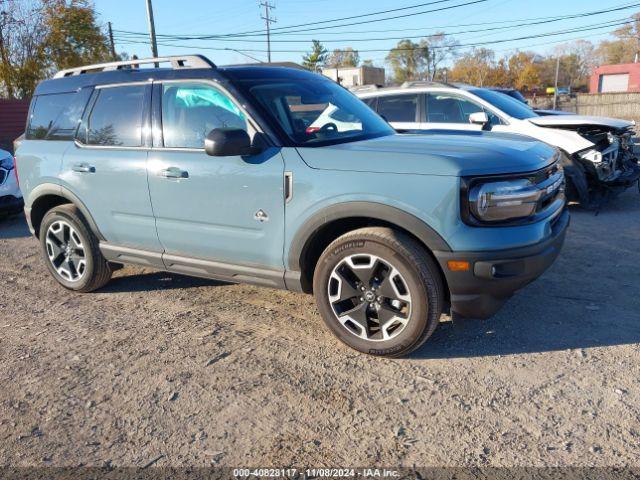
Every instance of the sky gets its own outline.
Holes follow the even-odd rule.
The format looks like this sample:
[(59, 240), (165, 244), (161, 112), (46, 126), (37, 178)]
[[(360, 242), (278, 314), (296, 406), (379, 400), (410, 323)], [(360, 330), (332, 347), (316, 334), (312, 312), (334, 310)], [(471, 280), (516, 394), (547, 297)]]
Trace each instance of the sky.
[[(304, 52), (310, 50), (312, 38), (320, 40), (328, 50), (350, 47), (360, 51), (361, 60), (372, 59), (376, 65), (384, 66), (385, 53), (403, 37), (418, 41), (421, 37), (440, 31), (450, 33), (463, 45), (476, 45), (493, 49), (499, 57), (517, 49), (548, 53), (564, 41), (584, 39), (596, 42), (609, 37), (609, 33), (632, 14), (640, 11), (640, 1), (620, 0), (270, 0), (276, 8), (271, 11), (277, 21), (272, 27), (272, 61), (289, 61), (300, 62)], [(259, 6), (259, 0), (152, 0), (160, 55), (203, 53), (218, 65), (267, 61), (265, 27), (264, 8)], [(121, 31), (148, 34), (146, 0), (94, 0), (101, 24), (112, 23), (115, 34), (116, 50), (143, 58), (152, 56), (147, 36), (135, 36)], [(235, 34), (248, 32), (255, 36), (207, 40), (200, 39), (188, 40), (163, 39), (159, 35), (175, 35), (186, 36)], [(550, 22), (548, 18), (598, 11), (630, 5), (629, 9)], [(403, 9), (398, 11), (335, 22), (316, 23), (393, 9)], [(537, 38), (521, 38), (556, 32), (560, 34)], [(427, 11), (454, 5), (464, 5), (437, 12)], [(376, 21), (391, 16), (403, 16), (395, 19)], [(335, 26), (346, 23), (360, 23), (348, 26)], [(305, 25), (287, 29), (295, 32), (286, 33), (286, 27)]]

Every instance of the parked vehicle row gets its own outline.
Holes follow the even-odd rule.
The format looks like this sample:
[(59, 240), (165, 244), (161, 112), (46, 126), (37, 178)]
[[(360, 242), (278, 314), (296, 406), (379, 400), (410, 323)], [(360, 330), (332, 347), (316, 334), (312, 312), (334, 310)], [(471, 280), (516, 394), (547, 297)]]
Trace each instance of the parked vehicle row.
[(633, 150), (632, 136), (636, 125), (629, 121), (606, 118), (575, 115), (540, 115), (523, 102), (497, 90), (460, 85), (441, 84), (429, 82), (409, 82), (399, 88), (361, 89), (355, 93), (400, 131), (407, 132), (422, 132), (434, 130), (487, 131), (526, 135), (559, 148), (567, 181), (567, 200), (578, 202), (588, 208), (596, 208), (609, 198), (638, 183), (640, 176), (640, 166)]
[[(345, 343), (359, 351), (386, 356), (402, 356), (419, 347), (435, 330), (442, 312), (481, 318), (494, 314), (513, 293), (542, 274), (557, 258), (569, 223), (561, 151), (533, 138), (497, 132), (433, 132), (427, 135), (398, 134), (380, 116), (335, 82), (307, 71), (275, 66), (218, 67), (203, 56), (186, 56), (102, 64), (64, 71), (38, 85), (31, 105), (26, 135), (15, 152), (30, 230), (39, 240), (43, 258), (52, 276), (66, 288), (87, 293), (106, 284), (117, 265), (133, 263), (178, 273), (313, 293), (327, 326)], [(366, 100), (385, 116), (396, 110), (411, 128), (429, 111), (443, 124), (451, 124), (455, 100), (448, 89), (409, 100), (402, 90), (393, 102), (384, 97)], [(459, 101), (454, 107), (479, 125), (502, 125), (503, 117), (491, 108), (464, 110), (474, 103)], [(525, 128), (540, 128), (552, 136), (556, 130), (531, 123)], [(407, 119), (406, 102), (414, 103), (414, 116)], [(167, 62), (172, 68), (139, 68)]]

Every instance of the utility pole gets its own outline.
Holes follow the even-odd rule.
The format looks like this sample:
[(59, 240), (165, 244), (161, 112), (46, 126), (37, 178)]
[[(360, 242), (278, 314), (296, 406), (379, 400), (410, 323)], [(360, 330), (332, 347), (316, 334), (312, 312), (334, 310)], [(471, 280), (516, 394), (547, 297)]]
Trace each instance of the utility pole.
[(269, 64), (271, 61), (271, 55), (270, 32), (270, 27), (271, 23), (275, 23), (276, 19), (272, 18), (270, 14), (271, 10), (275, 9), (275, 5), (274, 5), (268, 1), (270, 0), (266, 0), (258, 5), (265, 8), (265, 15), (260, 17), (265, 21), (266, 27), (267, 44), (268, 60)]
[[(146, 0), (148, 18), (150, 38), (152, 52), (152, 56), (155, 58), (158, 57), (158, 51), (156, 37), (154, 20), (152, 4), (152, 0)], [(156, 63), (156, 67), (158, 66)]]
[(108, 32), (110, 45), (110, 49), (113, 62), (117, 60), (117, 56), (116, 54), (114, 41), (112, 27), (112, 23), (108, 21)]
[(560, 64), (560, 56), (557, 57), (556, 65), (555, 80), (554, 91), (553, 106), (553, 110), (556, 110), (557, 105), (558, 91), (558, 83)]

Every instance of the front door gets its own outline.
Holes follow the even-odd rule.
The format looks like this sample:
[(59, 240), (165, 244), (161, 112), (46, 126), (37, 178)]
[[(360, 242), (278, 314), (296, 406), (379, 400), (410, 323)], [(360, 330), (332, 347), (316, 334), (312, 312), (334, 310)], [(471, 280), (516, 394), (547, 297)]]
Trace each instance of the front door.
[(464, 97), (446, 92), (429, 92), (424, 95), (425, 103), (424, 108), (425, 112), (426, 122), (421, 123), (421, 129), (428, 130), (462, 130), (479, 131), (483, 129), (482, 125), (474, 124), (470, 123), (469, 117), (472, 113), (486, 111), (491, 120), (492, 114), (481, 106)]
[(188, 272), (198, 274), (200, 268), (206, 270), (211, 263), (196, 261), (200, 259), (215, 263), (221, 269), (236, 266), (283, 271), (284, 203), (283, 191), (284, 163), (279, 148), (272, 147), (255, 156), (212, 157), (204, 153), (204, 138), (214, 128), (228, 127), (243, 128), (253, 137), (256, 133), (256, 128), (247, 115), (227, 93), (210, 83), (202, 81), (168, 81), (154, 85), (154, 114), (161, 122), (154, 123), (159, 131), (154, 136), (154, 149), (150, 152), (148, 167), (150, 192), (159, 239), (165, 250), (164, 258), (167, 268)]

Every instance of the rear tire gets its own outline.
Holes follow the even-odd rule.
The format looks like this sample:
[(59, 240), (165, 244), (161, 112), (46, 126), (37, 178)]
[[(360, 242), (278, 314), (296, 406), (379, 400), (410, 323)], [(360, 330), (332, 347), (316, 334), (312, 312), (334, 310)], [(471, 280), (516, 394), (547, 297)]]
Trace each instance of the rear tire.
[(358, 229), (341, 236), (329, 245), (322, 254), (317, 264), (314, 275), (314, 294), (321, 314), (326, 324), (341, 341), (358, 351), (378, 356), (397, 357), (404, 356), (421, 346), (433, 332), (439, 323), (444, 301), (444, 291), (439, 269), (424, 247), (406, 234), (385, 227), (371, 227)]
[(66, 204), (55, 207), (47, 212), (43, 219), (40, 227), (39, 236), (43, 258), (52, 276), (64, 287), (71, 290), (81, 292), (91, 292), (104, 286), (111, 278), (112, 270), (99, 249), (99, 241), (90, 228), (79, 210), (73, 204)]

